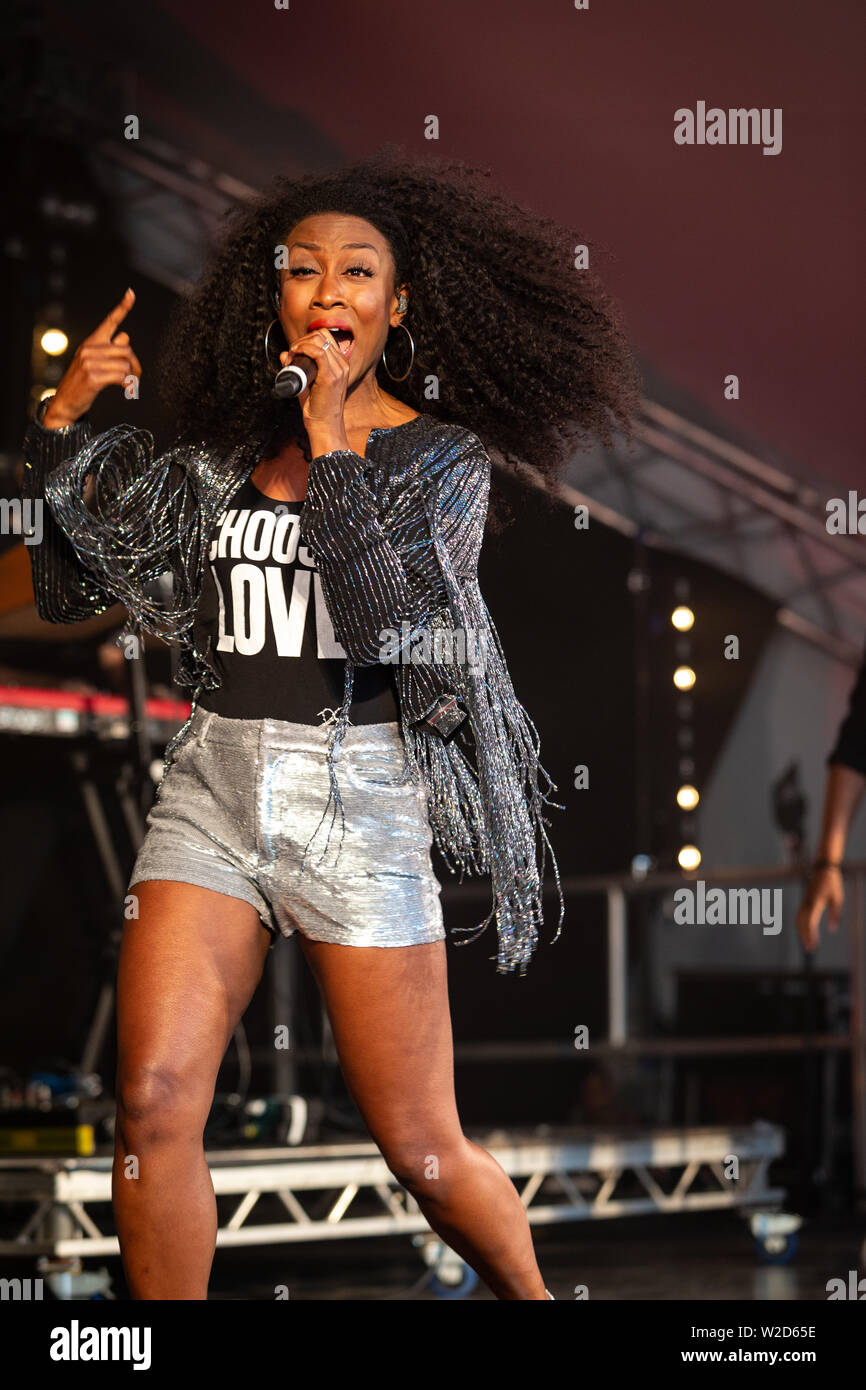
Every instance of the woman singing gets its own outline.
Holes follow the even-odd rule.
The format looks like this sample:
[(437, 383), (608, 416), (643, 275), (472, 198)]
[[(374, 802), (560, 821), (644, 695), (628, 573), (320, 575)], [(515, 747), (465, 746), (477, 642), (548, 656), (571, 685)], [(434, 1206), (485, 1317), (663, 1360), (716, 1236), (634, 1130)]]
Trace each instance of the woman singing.
[[(324, 998), (346, 1083), (391, 1172), (416, 1199), (430, 1225), (504, 1301), (546, 1299), (525, 1211), (513, 1184), (494, 1158), (464, 1136), (456, 1108), (443, 919), (430, 853), (434, 838), (450, 871), (491, 874), (493, 906), (471, 939), (496, 919), (498, 970), (524, 973), (538, 941), (545, 860), (550, 796), (535, 727), (518, 701), (476, 577), (483, 532), (503, 500), (491, 487), (490, 447), (515, 474), (528, 462), (553, 486), (578, 436), (612, 441), (611, 425), (626, 426), (637, 397), (636, 373), (615, 313), (594, 274), (574, 261), (581, 239), (506, 202), (467, 168), (411, 160), (390, 152), (331, 175), (288, 180), (234, 213), (199, 285), (178, 307), (159, 366), (162, 391), (178, 430), (170, 450), (154, 459), (151, 435), (127, 422), (94, 436), (86, 412), (109, 383), (135, 396), (142, 371), (123, 323), (135, 299), (131, 291), (77, 350), (66, 374), (27, 430), (24, 496), (45, 499), (43, 544), (29, 547), (40, 614), (55, 623), (81, 620), (122, 601), (133, 633), (150, 632), (178, 644), (178, 681), (192, 690), (193, 714), (173, 741), (130, 882), (118, 973), (117, 1119), (113, 1198), (126, 1278), (134, 1299), (205, 1299), (215, 1246), (216, 1202), (202, 1141), (221, 1061), (278, 936), (296, 933)], [(299, 396), (275, 395), (276, 373), (301, 355), (316, 366)], [(171, 572), (172, 600), (158, 597), (156, 579)]]

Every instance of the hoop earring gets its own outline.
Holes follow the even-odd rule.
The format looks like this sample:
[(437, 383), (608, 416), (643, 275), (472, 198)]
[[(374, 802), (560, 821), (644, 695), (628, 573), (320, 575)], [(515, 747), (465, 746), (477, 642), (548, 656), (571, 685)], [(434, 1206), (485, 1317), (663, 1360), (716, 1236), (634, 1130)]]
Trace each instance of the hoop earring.
[(411, 348), (411, 356), (408, 368), (402, 376), (394, 376), (387, 364), (384, 348), (381, 359), (387, 373), (392, 380), (396, 382), (400, 382), (406, 379), (411, 371), (414, 362), (415, 352), (415, 345), (411, 334), (405, 324), (401, 323), (395, 327), (401, 328), (406, 332), (410, 342)]
[(264, 347), (266, 359), (268, 366), (272, 371), (277, 372), (281, 370), (282, 364), (278, 362), (276, 366), (273, 363), (270, 354), (270, 347), (269, 342), (270, 334), (275, 324), (279, 323), (279, 319), (275, 317), (267, 327), (264, 337)]

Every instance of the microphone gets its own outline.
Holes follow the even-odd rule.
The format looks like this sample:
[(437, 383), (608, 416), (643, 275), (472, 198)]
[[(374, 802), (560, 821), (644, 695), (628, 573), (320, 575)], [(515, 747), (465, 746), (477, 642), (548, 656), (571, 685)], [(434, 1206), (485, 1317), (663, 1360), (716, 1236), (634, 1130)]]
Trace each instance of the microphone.
[(312, 385), (317, 376), (317, 362), (306, 355), (298, 353), (290, 364), (282, 368), (276, 375), (273, 388), (273, 395), (278, 399), (290, 399), (301, 393), (308, 385)]

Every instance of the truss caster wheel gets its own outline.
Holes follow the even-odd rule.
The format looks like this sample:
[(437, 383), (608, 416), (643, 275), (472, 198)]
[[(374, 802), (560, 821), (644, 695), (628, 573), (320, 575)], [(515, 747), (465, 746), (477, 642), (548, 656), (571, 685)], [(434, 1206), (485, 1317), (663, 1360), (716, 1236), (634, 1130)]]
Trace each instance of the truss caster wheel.
[(795, 1232), (789, 1235), (769, 1236), (756, 1239), (755, 1248), (759, 1259), (762, 1263), (779, 1265), (788, 1263), (794, 1258), (799, 1246), (798, 1234)]
[(792, 1213), (765, 1211), (756, 1211), (750, 1215), (749, 1222), (757, 1254), (760, 1261), (767, 1264), (786, 1264), (792, 1260), (798, 1249), (799, 1238), (798, 1233), (802, 1223), (802, 1218)]
[(479, 1282), (476, 1272), (454, 1251), (428, 1231), (413, 1237), (412, 1242), (420, 1251), (425, 1262), (430, 1268), (431, 1274), (428, 1286), (437, 1298), (456, 1300), (467, 1298)]
[(478, 1285), (479, 1279), (477, 1273), (468, 1266), (463, 1265), (459, 1283), (450, 1282), (453, 1271), (449, 1270), (449, 1282), (443, 1282), (438, 1273), (432, 1277), (429, 1287), (436, 1297), (442, 1299), (457, 1300), (467, 1298)]

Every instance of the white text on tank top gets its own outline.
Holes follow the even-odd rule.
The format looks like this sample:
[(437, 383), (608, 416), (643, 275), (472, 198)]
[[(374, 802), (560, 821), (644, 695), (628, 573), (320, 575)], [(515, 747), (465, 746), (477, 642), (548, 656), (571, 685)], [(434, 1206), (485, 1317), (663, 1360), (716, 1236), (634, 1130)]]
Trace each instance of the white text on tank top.
[[(219, 599), (218, 650), (253, 657), (265, 648), (269, 632), (273, 634), (277, 656), (300, 657), (312, 589), (314, 601), (318, 658), (346, 659), (347, 653), (336, 639), (321, 587), (321, 579), (311, 552), (299, 543), (300, 514), (246, 508), (227, 510), (220, 519), (208, 554)], [(237, 561), (231, 568), (228, 594), (224, 594), (213, 561), (226, 558)], [(295, 564), (290, 601), (287, 602), (284, 567)]]

